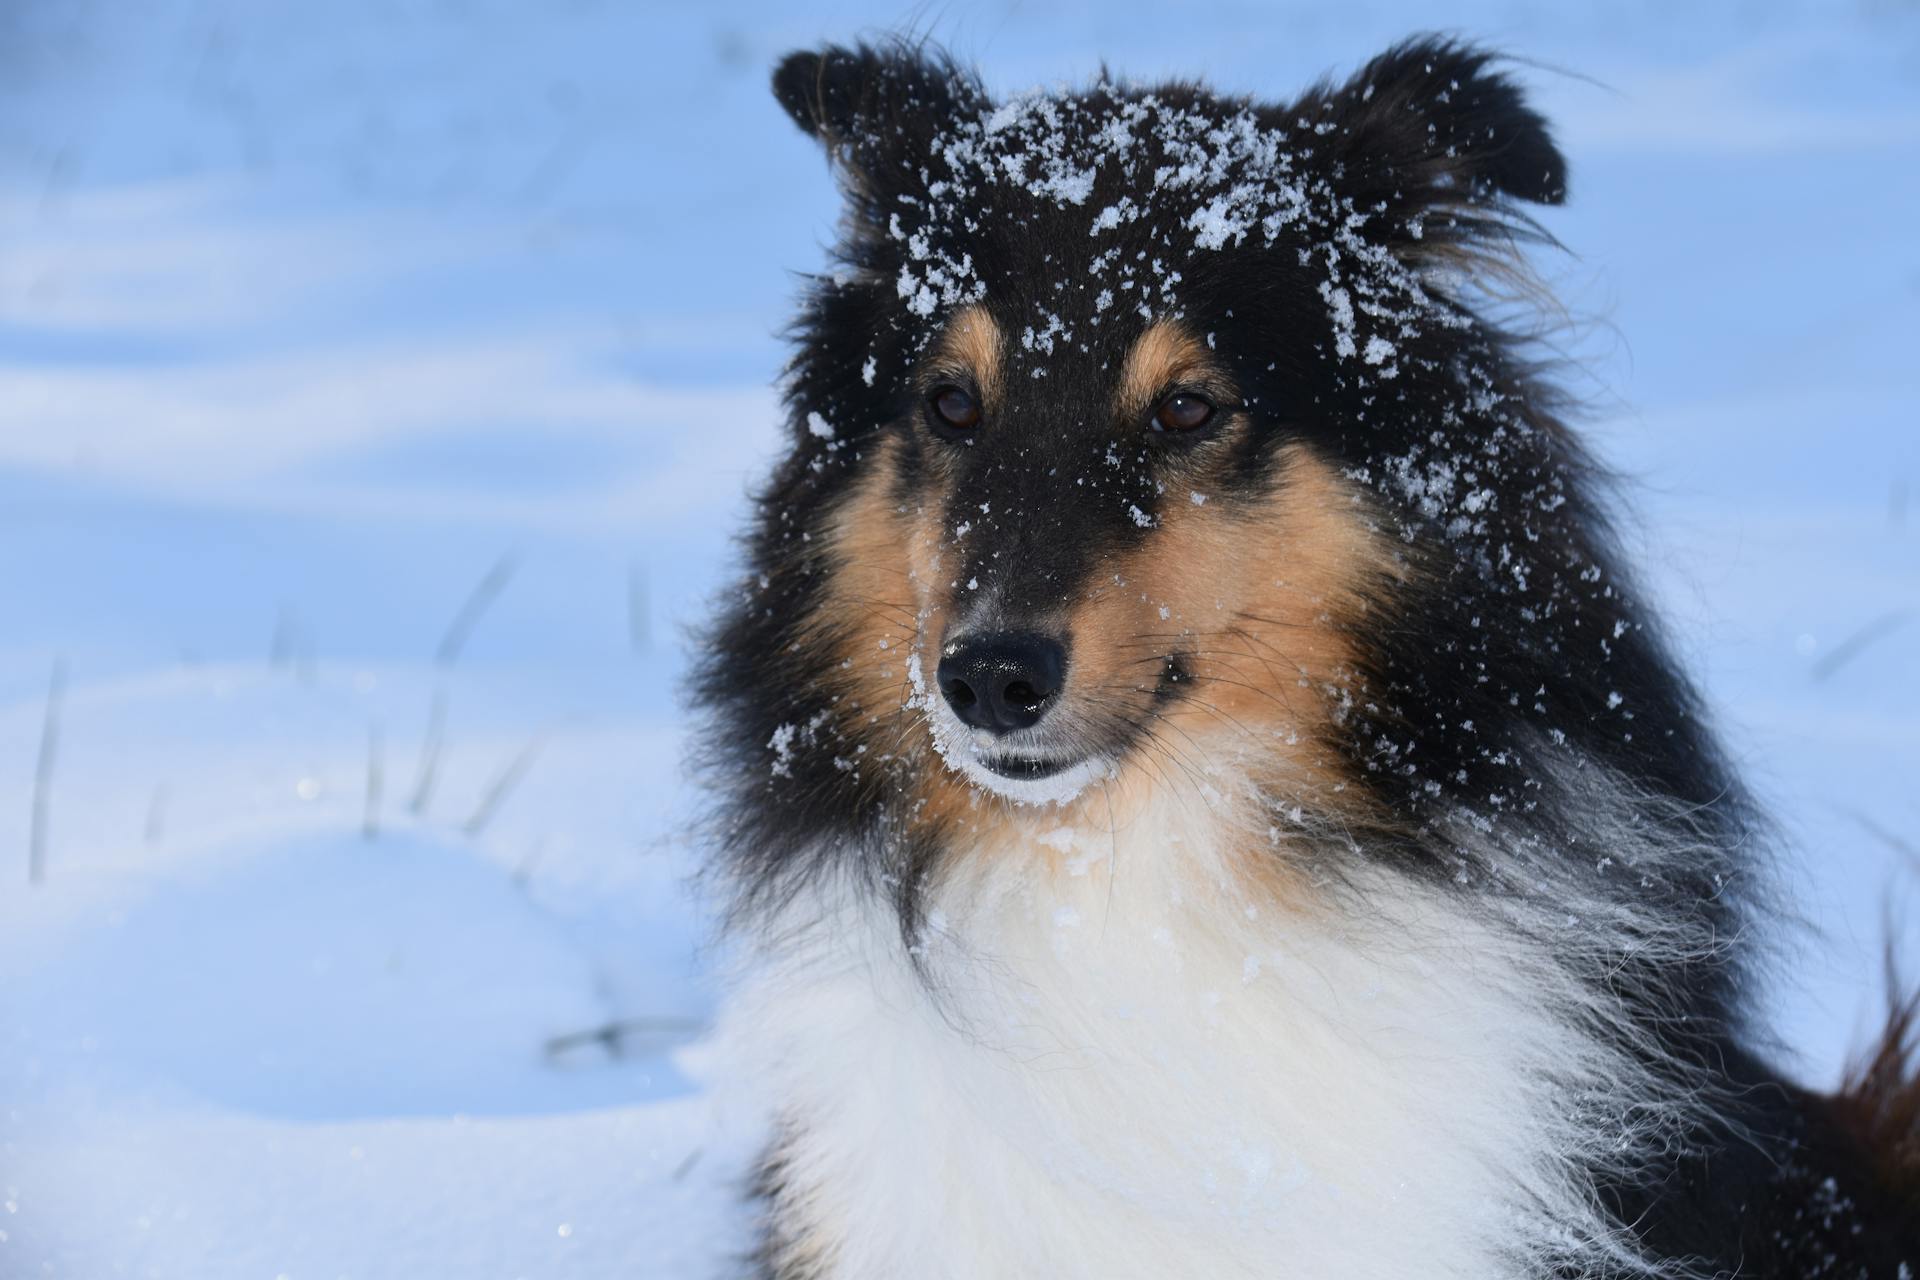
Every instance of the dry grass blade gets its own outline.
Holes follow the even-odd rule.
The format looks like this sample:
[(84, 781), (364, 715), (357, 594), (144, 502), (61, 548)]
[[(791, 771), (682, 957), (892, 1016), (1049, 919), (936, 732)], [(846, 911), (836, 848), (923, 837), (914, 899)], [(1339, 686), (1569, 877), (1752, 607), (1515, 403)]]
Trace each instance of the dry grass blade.
[(1905, 612), (1895, 611), (1875, 618), (1845, 638), (1829, 653), (1811, 666), (1810, 673), (1815, 682), (1823, 681), (1856, 658), (1872, 644), (1896, 631), (1909, 620)]
[(443, 748), (447, 705), (445, 674), (457, 661), (475, 627), (511, 579), (516, 567), (514, 557), (507, 555), (501, 557), (474, 586), (451, 621), (438, 648), (435, 661), (442, 675), (435, 686), (409, 810), (416, 817), (424, 815), (431, 801)]
[(44, 881), (46, 864), (50, 792), (57, 751), (66, 678), (65, 658), (56, 658), (52, 668), (40, 742), (37, 757), (31, 807), (28, 871), (29, 883), (37, 885)]
[(468, 837), (477, 837), (482, 834), (506, 799), (524, 777), (544, 744), (537, 738), (526, 744), (493, 781), (463, 828)]
[(680, 1038), (701, 1030), (704, 1024), (701, 1020), (687, 1017), (642, 1017), (610, 1021), (600, 1026), (549, 1038), (544, 1049), (550, 1059), (563, 1056), (573, 1050), (591, 1046), (601, 1046), (611, 1057), (618, 1058), (624, 1054), (627, 1039), (644, 1036)]
[(421, 754), (414, 791), (409, 807), (411, 813), (417, 817), (424, 815), (431, 799), (444, 742), (444, 734), (447, 706), (447, 695), (444, 683), (436, 683), (430, 706), (428, 725), (422, 741)]
[(652, 650), (651, 605), (648, 579), (644, 569), (636, 562), (629, 569), (627, 598), (629, 629), (629, 640), (632, 652), (644, 655)]
[(451, 667), (457, 660), (473, 630), (511, 578), (516, 566), (511, 555), (501, 557), (476, 584), (449, 625), (436, 654), (436, 663), (443, 668)]
[(381, 728), (377, 722), (369, 725), (366, 787), (362, 830), (363, 838), (369, 841), (377, 839), (379, 832), (380, 812), (384, 787), (384, 755)]
[(155, 786), (150, 796), (143, 829), (144, 844), (155, 847), (164, 840), (166, 813), (169, 794), (167, 785), (163, 782)]

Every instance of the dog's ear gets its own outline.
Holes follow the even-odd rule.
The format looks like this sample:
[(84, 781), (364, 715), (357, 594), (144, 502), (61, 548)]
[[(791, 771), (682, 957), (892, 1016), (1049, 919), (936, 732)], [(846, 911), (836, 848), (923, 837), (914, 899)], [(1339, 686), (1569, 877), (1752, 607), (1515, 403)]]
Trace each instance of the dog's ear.
[(1379, 210), (1418, 222), (1427, 210), (1519, 201), (1557, 205), (1567, 197), (1567, 166), (1542, 116), (1529, 106), (1521, 89), (1510, 77), (1488, 68), (1495, 60), (1491, 53), (1439, 37), (1419, 37), (1398, 45), (1372, 60), (1344, 85), (1314, 89), (1293, 108), (1294, 116), (1326, 139), (1320, 154), (1336, 162), (1335, 181), (1361, 210)]
[(902, 42), (884, 45), (833, 46), (788, 54), (773, 71), (772, 88), (777, 100), (801, 129), (822, 142), (831, 157), (861, 179), (871, 179), (890, 153), (911, 154), (915, 142), (926, 140), (960, 108), (983, 106), (986, 98), (976, 79), (958, 68), (947, 56), (925, 46)]
[(799, 128), (811, 136), (826, 140), (849, 133), (872, 95), (873, 87), (883, 74), (884, 62), (865, 45), (856, 50), (830, 45), (818, 50), (803, 50), (790, 53), (777, 65), (772, 78), (773, 95)]

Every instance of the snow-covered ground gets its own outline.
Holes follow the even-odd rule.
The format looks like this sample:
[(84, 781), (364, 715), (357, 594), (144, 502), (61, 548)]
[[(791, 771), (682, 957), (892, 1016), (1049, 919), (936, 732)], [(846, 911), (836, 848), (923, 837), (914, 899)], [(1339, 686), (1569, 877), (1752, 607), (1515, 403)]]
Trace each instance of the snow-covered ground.
[[(1920, 284), (1920, 8), (1891, 0), (1704, 8), (1612, 3), (1155, 4), (1102, 0), (1049, 6), (705, 5), (667, 13), (612, 3), (26, 3), (0, 10), (0, 946), (0, 1275), (90, 1277), (714, 1277), (744, 1244), (736, 1193), (755, 1141), (755, 1117), (732, 1111), (700, 1035), (717, 999), (682, 763), (684, 626), (724, 574), (744, 491), (769, 454), (790, 272), (817, 266), (836, 208), (820, 159), (768, 99), (765, 70), (787, 48), (916, 22), (978, 60), (1001, 88), (1088, 74), (1103, 59), (1135, 76), (1198, 72), (1233, 90), (1283, 95), (1417, 27), (1448, 27), (1515, 51), (1574, 162), (1574, 205), (1549, 216), (1597, 440), (1636, 480), (1637, 546), (1742, 757), (1789, 833), (1788, 898), (1810, 927), (1787, 944), (1773, 1016), (1800, 1072), (1829, 1082), (1878, 1001), (1878, 952), (1889, 923), (1920, 970)], [(54, 668), (64, 671), (40, 823), (43, 877), (30, 884), (35, 789)]]

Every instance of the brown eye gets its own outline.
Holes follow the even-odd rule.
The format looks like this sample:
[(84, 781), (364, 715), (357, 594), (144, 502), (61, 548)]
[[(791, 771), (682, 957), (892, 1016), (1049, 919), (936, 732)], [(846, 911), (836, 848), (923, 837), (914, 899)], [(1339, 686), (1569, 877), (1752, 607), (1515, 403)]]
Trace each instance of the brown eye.
[(979, 423), (981, 416), (980, 408), (973, 396), (959, 387), (949, 385), (937, 389), (929, 400), (936, 416), (947, 426), (959, 430), (969, 430)]
[(1212, 403), (1197, 394), (1180, 392), (1167, 397), (1160, 402), (1155, 411), (1153, 424), (1156, 429), (1172, 432), (1190, 431), (1205, 426), (1214, 416), (1216, 409)]

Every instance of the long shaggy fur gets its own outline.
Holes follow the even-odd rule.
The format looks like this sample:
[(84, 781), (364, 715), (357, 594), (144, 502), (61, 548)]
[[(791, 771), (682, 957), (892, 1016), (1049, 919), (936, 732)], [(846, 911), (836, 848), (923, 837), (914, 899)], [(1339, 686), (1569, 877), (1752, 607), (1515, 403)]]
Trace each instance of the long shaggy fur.
[[(1746, 1046), (1767, 837), (1626, 571), (1607, 516), (1609, 484), (1562, 419), (1562, 397), (1488, 301), (1532, 286), (1524, 250), (1543, 238), (1525, 208), (1565, 199), (1567, 168), (1542, 119), (1484, 51), (1425, 38), (1282, 104), (1116, 82), (1001, 101), (937, 51), (893, 44), (792, 55), (773, 77), (780, 104), (826, 151), (848, 199), (835, 265), (807, 290), (786, 385), (791, 447), (765, 489), (701, 676), (719, 860), (747, 957), (730, 1027), (777, 1127), (759, 1194), (767, 1216), (760, 1271), (779, 1280), (935, 1275), (1354, 1277), (1897, 1276), (1918, 1258), (1909, 1008), (1875, 1066), (1836, 1100), (1780, 1082)], [(1023, 720), (987, 721), (954, 664), (971, 645), (1015, 655), (1051, 644), (1061, 665)]]

